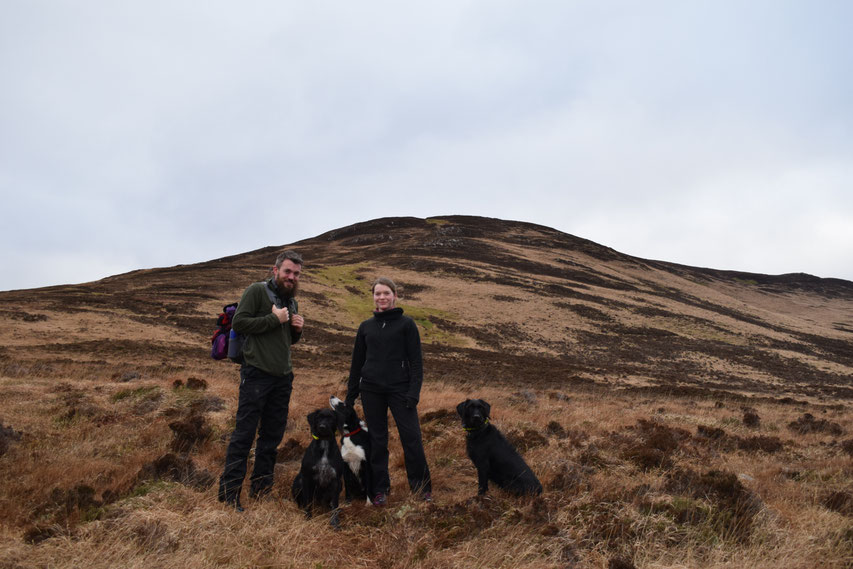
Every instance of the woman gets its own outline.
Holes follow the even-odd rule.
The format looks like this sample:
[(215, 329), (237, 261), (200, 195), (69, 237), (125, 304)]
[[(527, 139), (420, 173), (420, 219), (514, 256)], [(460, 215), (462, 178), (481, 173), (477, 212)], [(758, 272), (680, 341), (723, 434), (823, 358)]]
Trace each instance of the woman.
[(417, 409), (423, 376), (423, 369), (420, 339), (416, 323), (397, 306), (397, 290), (393, 280), (381, 276), (371, 285), (375, 309), (373, 317), (361, 323), (356, 336), (346, 398), (346, 402), (351, 405), (361, 395), (363, 409), (371, 440), (371, 455), (368, 460), (372, 471), (374, 505), (385, 506), (390, 490), (388, 436), (388, 409), (395, 419), (403, 451), (408, 480), (412, 492), (420, 493), (424, 500), (431, 501), (431, 479), (424, 452)]

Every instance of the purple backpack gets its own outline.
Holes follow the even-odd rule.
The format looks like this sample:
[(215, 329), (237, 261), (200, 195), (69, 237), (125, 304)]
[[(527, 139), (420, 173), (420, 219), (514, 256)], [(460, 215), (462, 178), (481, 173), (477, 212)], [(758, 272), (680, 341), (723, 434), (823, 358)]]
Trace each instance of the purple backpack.
[[(218, 316), (217, 327), (211, 339), (211, 357), (216, 360), (229, 359), (236, 363), (243, 363), (243, 346), (245, 342), (245, 336), (231, 329), (232, 321), (238, 304), (236, 302), (223, 307), (223, 312)], [(282, 301), (270, 287), (265, 284), (264, 289), (271, 302), (279, 307), (283, 306)], [(297, 313), (294, 306), (291, 313)]]
[(226, 359), (228, 352), (228, 343), (232, 320), (237, 307), (237, 303), (233, 303), (223, 307), (223, 311), (219, 316), (217, 320), (217, 326), (211, 339), (211, 357), (216, 360)]

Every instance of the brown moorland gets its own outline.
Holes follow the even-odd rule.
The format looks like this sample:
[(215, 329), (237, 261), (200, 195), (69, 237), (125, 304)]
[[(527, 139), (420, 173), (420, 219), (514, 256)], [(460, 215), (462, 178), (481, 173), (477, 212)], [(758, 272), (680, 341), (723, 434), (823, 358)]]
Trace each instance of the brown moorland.
[[(602, 567), (673, 568), (691, 567), (850, 568), (853, 559), (853, 282), (797, 274), (774, 276), (697, 268), (640, 259), (543, 226), (475, 217), (449, 216), (425, 219), (383, 218), (332, 231), (311, 239), (193, 265), (137, 271), (85, 284), (1, 292), (0, 402), (0, 567), (230, 567), (474, 567), (531, 568)], [(355, 327), (370, 314), (369, 282), (384, 273), (402, 285), (402, 306), (418, 323), (425, 346), (425, 381), (420, 408), (426, 448), (434, 479), (435, 502), (424, 504), (408, 495), (399, 444), (392, 434), (392, 492), (387, 509), (351, 504), (341, 512), (342, 530), (335, 532), (322, 515), (306, 521), (287, 491), (309, 437), (305, 415), (343, 392)], [(236, 407), (237, 367), (209, 357), (209, 340), (217, 314), (251, 282), (262, 279), (276, 254), (285, 247), (298, 249), (307, 260), (299, 304), (307, 322), (304, 339), (294, 350), (296, 379), (289, 426), (280, 450), (274, 496), (237, 513), (216, 502), (215, 489)], [(464, 451), (464, 437), (454, 406), (467, 397), (482, 397), (493, 405), (493, 421), (518, 448), (546, 487), (542, 497), (522, 499), (491, 489), (488, 498), (476, 498), (476, 474)]]

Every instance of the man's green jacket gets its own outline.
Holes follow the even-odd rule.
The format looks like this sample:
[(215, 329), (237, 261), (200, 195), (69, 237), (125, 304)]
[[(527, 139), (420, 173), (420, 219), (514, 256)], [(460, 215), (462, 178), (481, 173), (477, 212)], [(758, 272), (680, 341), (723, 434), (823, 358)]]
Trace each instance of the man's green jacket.
[(278, 319), (271, 311), (273, 305), (264, 287), (270, 287), (278, 297), (285, 301), (291, 315), (298, 312), (298, 304), (294, 298), (282, 298), (277, 288), (270, 279), (266, 281), (253, 283), (243, 293), (232, 321), (232, 329), (246, 336), (243, 349), (244, 363), (255, 367), (273, 376), (283, 376), (292, 372), (291, 345), (298, 342), (301, 334), (292, 328), (289, 321), (283, 324)]

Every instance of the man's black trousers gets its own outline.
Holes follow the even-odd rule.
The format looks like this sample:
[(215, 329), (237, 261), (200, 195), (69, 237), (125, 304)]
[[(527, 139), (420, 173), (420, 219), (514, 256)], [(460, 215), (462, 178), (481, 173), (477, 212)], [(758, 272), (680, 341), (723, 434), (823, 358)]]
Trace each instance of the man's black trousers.
[(388, 439), (388, 414), (389, 408), (396, 423), (403, 451), (409, 486), (413, 492), (431, 492), (431, 478), (424, 451), (416, 405), (407, 407), (405, 393), (376, 393), (361, 390), (361, 397), (365, 418), (371, 440), (371, 455), (369, 459), (373, 477), (375, 491), (387, 494), (390, 490), (390, 480), (388, 466), (389, 460)]
[(224, 501), (232, 501), (238, 498), (247, 470), (247, 460), (257, 432), (257, 438), (253, 472), (251, 476), (250, 496), (258, 496), (272, 488), (277, 450), (286, 428), (289, 404), (294, 377), (292, 373), (285, 376), (274, 376), (252, 366), (243, 365), (240, 371), (241, 379), (235, 429), (231, 436), (227, 451), (224, 471), (220, 479), (219, 498)]

